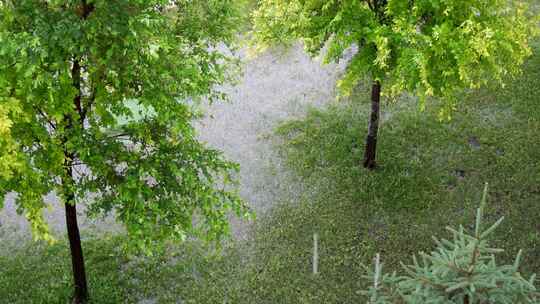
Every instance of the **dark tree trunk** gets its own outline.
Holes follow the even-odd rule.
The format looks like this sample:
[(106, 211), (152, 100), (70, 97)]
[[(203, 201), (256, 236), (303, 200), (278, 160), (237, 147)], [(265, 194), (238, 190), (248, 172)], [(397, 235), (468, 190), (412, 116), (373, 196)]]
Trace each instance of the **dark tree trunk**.
[[(65, 175), (63, 182), (63, 188), (65, 199), (65, 203), (66, 223), (71, 253), (72, 267), (74, 286), (73, 304), (83, 304), (88, 302), (88, 292), (83, 253), (77, 219), (76, 203), (74, 189), (73, 162), (77, 155), (64, 146)], [(80, 124), (80, 128), (84, 129), (84, 114), (81, 103), (82, 96), (81, 83), (81, 64), (78, 58), (74, 58), (71, 73), (74, 88), (79, 92), (74, 98), (73, 103), (75, 111), (79, 114), (78, 122), (74, 122), (74, 117), (70, 114), (65, 116), (66, 128), (65, 132), (69, 132), (64, 136), (64, 145), (68, 142), (69, 135), (76, 127), (76, 123)], [(86, 0), (82, 0), (82, 13), (81, 18), (86, 19), (91, 10), (86, 3)]]
[[(64, 146), (64, 156), (65, 176), (63, 180), (63, 188), (65, 200), (66, 223), (71, 253), (73, 278), (74, 280), (74, 287), (73, 304), (79, 304), (86, 303), (88, 299), (88, 293), (84, 260), (77, 219), (75, 196), (73, 188), (74, 184), (73, 167), (73, 161), (76, 155)], [(73, 101), (75, 110), (80, 114), (82, 113), (81, 106), (81, 100), (82, 96), (81, 89), (81, 69), (79, 60), (74, 60), (71, 73), (73, 85), (79, 93), (75, 96)], [(70, 115), (65, 115), (66, 124), (66, 132), (71, 132), (77, 126), (74, 126), (74, 118)], [(84, 117), (79, 117), (79, 122), (82, 128)], [(64, 136), (64, 144), (67, 143), (69, 134)]]
[(380, 105), (381, 85), (379, 81), (375, 81), (372, 86), (371, 107), (371, 112), (368, 129), (368, 134), (366, 140), (366, 144), (365, 149), (363, 166), (368, 169), (372, 170), (376, 168), (376, 155), (377, 139), (379, 124), (380, 109)]
[[(74, 283), (74, 289), (73, 304), (79, 304), (86, 303), (88, 299), (88, 293), (84, 260), (79, 231), (77, 220), (77, 215), (76, 211), (75, 198), (73, 191), (69, 187), (72, 185), (64, 185), (66, 199), (65, 206), (67, 230), (70, 246), (72, 263), (72, 267)], [(65, 170), (68, 175), (67, 179), (73, 179), (72, 173), (72, 169), (71, 165)], [(69, 159), (68, 162), (72, 162)]]

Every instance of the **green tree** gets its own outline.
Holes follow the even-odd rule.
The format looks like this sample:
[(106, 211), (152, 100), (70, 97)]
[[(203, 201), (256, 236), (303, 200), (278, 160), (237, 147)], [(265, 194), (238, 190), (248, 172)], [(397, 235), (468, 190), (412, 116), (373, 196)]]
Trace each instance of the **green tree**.
[(376, 150), (382, 85), (385, 93), (391, 96), (406, 92), (419, 96), (422, 108), (429, 96), (440, 97), (447, 101), (440, 114), (447, 116), (457, 103), (456, 93), (468, 88), (476, 88), (492, 79), (501, 81), (505, 75), (517, 73), (524, 60), (531, 52), (528, 44), (533, 30), (533, 22), (525, 16), (526, 6), (519, 1), (495, 0), (330, 0), (260, 0), (258, 9), (254, 14), (254, 38), (260, 49), (276, 43), (287, 43), (300, 38), (311, 55), (324, 54), (326, 62), (339, 61), (350, 47), (355, 46), (359, 49), (348, 63), (346, 73), (338, 84), (343, 95), (350, 95), (354, 87), (367, 76), (373, 79), (370, 118), (364, 158), (364, 168), (375, 169)]
[(88, 295), (83, 255), (77, 222), (76, 205), (84, 202), (90, 215), (114, 214), (125, 226), (134, 246), (149, 253), (154, 245), (168, 239), (180, 240), (192, 236), (216, 240), (228, 232), (228, 213), (232, 211), (243, 216), (248, 210), (235, 191), (237, 165), (224, 160), (220, 152), (209, 148), (198, 141), (191, 121), (198, 116), (192, 101), (204, 97), (215, 101), (225, 96), (214, 88), (230, 79), (238, 60), (221, 49), (233, 44), (240, 15), (235, 0), (121, 0), (0, 0), (0, 177), (0, 198), (11, 192), (17, 193), (18, 210), (26, 215), (36, 238), (53, 240), (41, 213), (44, 207), (43, 196), (54, 190), (64, 202), (74, 278), (74, 303), (86, 302)]

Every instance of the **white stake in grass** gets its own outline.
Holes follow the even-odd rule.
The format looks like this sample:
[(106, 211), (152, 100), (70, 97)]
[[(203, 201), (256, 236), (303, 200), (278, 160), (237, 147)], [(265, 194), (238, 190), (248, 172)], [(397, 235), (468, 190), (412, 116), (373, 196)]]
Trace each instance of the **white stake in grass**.
[(316, 233), (314, 233), (313, 238), (313, 274), (316, 275), (318, 274), (318, 234)]

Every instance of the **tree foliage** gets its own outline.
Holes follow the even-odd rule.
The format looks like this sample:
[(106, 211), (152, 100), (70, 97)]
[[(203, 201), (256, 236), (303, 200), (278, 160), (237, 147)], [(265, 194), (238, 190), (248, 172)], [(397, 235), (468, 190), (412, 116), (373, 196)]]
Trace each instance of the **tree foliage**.
[(396, 273), (386, 274), (382, 273), (382, 265), (377, 255), (375, 270), (369, 272), (368, 279), (375, 283), (363, 293), (369, 297), (369, 303), (449, 303), (538, 303), (540, 296), (535, 287), (535, 274), (528, 281), (521, 275), (519, 267), (521, 256), (521, 250), (518, 254), (513, 265), (497, 265), (495, 257), (502, 249), (493, 248), (489, 246), (488, 238), (502, 222), (503, 217), (486, 229), (483, 224), (487, 192), (487, 185), (480, 206), (477, 213), (474, 233), (468, 233), (461, 225), (459, 229), (447, 228), (453, 235), (453, 240), (444, 240), (435, 239), (437, 246), (430, 254), (420, 252), (421, 262), (415, 256), (411, 265), (402, 264), (405, 274), (400, 276)]
[(343, 94), (347, 95), (366, 75), (383, 82), (386, 94), (395, 94), (406, 91), (422, 97), (436, 96), (451, 100), (459, 90), (466, 88), (476, 88), (491, 79), (502, 80), (505, 75), (517, 73), (525, 58), (530, 54), (529, 41), (536, 25), (526, 14), (527, 6), (520, 1), (494, 0), (412, 0), (261, 0), (259, 8), (254, 14), (255, 40), (262, 49), (273, 43), (287, 43), (300, 38), (312, 55), (324, 53), (326, 62), (338, 61), (350, 47), (357, 46), (359, 50), (349, 62), (346, 73), (339, 83)]
[[(234, 0), (177, 1), (159, 0), (133, 0), (119, 1), (97, 0), (1, 0), (0, 6), (0, 196), (16, 191), (18, 210), (29, 218), (36, 238), (52, 239), (41, 213), (45, 206), (43, 196), (53, 190), (68, 204), (88, 202), (88, 209), (93, 216), (114, 212), (117, 218), (124, 223), (128, 233), (139, 247), (150, 249), (153, 242), (168, 239), (182, 239), (191, 235), (218, 238), (228, 231), (227, 218), (230, 210), (242, 216), (248, 211), (234, 189), (237, 165), (224, 159), (221, 153), (200, 143), (191, 122), (196, 116), (192, 101), (204, 97), (214, 101), (225, 97), (215, 87), (230, 80), (237, 60), (222, 49), (233, 46), (240, 14)], [(136, 109), (148, 109), (142, 118)]]
[[(5, 102), (0, 109), (0, 178), (7, 180), (12, 178), (14, 174), (16, 174), (17, 170), (20, 165), (20, 160), (15, 153), (18, 147), (16, 142), (12, 137), (11, 131), (12, 121), (9, 116), (16, 115), (19, 111), (18, 104), (12, 100)], [(2, 205), (3, 201), (0, 201), (0, 208)]]

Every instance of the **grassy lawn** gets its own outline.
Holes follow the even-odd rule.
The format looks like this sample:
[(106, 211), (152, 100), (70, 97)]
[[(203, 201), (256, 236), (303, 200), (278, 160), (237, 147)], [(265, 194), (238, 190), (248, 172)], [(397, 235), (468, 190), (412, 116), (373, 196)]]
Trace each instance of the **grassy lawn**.
[[(159, 257), (139, 258), (130, 256), (122, 250), (122, 236), (90, 240), (84, 243), (90, 287), (93, 303), (134, 303), (141, 299), (153, 299), (161, 303), (358, 303), (363, 301), (358, 293), (364, 284), (361, 263), (370, 264), (375, 253), (381, 253), (387, 270), (399, 269), (399, 260), (409, 261), (411, 254), (421, 250), (428, 251), (433, 247), (432, 235), (447, 236), (444, 226), (463, 224), (470, 228), (485, 182), (490, 184), (488, 220), (493, 221), (504, 215), (506, 219), (493, 240), (495, 245), (508, 250), (500, 256), (500, 262), (509, 262), (520, 248), (524, 249), (523, 273), (540, 272), (540, 55), (538, 51), (526, 66), (525, 74), (502, 89), (490, 88), (468, 94), (461, 99), (451, 122), (438, 121), (439, 104), (435, 102), (424, 112), (419, 111), (414, 99), (404, 98), (384, 106), (379, 145), (379, 168), (373, 173), (360, 168), (364, 135), (367, 127), (367, 91), (352, 102), (345, 102), (320, 110), (311, 110), (304, 119), (286, 122), (277, 129), (278, 149), (305, 186), (301, 201), (280, 202), (270, 215), (259, 220), (249, 242), (231, 245), (219, 253), (206, 246), (191, 242), (179, 247), (175, 246)], [(71, 276), (68, 252), (65, 242), (50, 247), (35, 243), (0, 255), (0, 303), (67, 303), (71, 290)], [(320, 235), (320, 275), (311, 275), (312, 236), (315, 231)]]
[[(305, 201), (285, 203), (261, 225), (256, 236), (258, 273), (253, 280), (260, 289), (254, 296), (254, 303), (361, 303), (358, 293), (362, 283), (360, 262), (369, 264), (376, 253), (381, 253), (388, 270), (399, 269), (399, 260), (410, 261), (410, 255), (419, 251), (429, 251), (433, 246), (431, 235), (447, 236), (445, 226), (462, 224), (472, 228), (474, 211), (478, 206), (484, 183), (490, 184), (488, 219), (494, 221), (502, 216), (507, 217), (492, 242), (507, 250), (500, 258), (500, 262), (511, 262), (518, 250), (523, 247), (525, 255), (522, 269), (524, 273), (540, 273), (540, 57), (537, 53), (528, 63), (524, 75), (503, 89), (490, 88), (463, 96), (451, 122), (441, 123), (438, 118), (440, 106), (435, 103), (424, 112), (419, 111), (414, 100), (405, 98), (385, 106), (379, 144), (379, 169), (372, 173), (360, 168), (364, 135), (367, 127), (367, 94), (359, 99), (364, 101), (330, 106), (323, 110), (312, 110), (305, 119), (287, 122), (277, 130), (283, 141), (281, 149), (289, 164), (307, 185)], [(317, 279), (310, 276), (311, 235), (315, 232), (321, 235), (321, 274)]]
[[(379, 168), (375, 173), (360, 169), (363, 136), (367, 127), (367, 94), (361, 99), (366, 101), (336, 105), (324, 110), (312, 110), (305, 119), (285, 123), (277, 130), (283, 139), (282, 151), (289, 164), (308, 186), (305, 202), (285, 203), (260, 227), (255, 244), (260, 247), (257, 262), (262, 272), (257, 278), (262, 289), (256, 296), (259, 303), (298, 303), (358, 303), (357, 291), (362, 283), (360, 262), (367, 263), (379, 251), (390, 270), (397, 269), (399, 260), (409, 260), (410, 255), (420, 250), (429, 251), (433, 245), (431, 235), (445, 235), (444, 226), (462, 224), (472, 227), (474, 210), (478, 206), (484, 182), (490, 183), (489, 218), (494, 221), (501, 216), (507, 217), (494, 242), (508, 251), (500, 257), (508, 263), (520, 248), (525, 249), (523, 272), (540, 272), (540, 108), (540, 58), (538, 54), (528, 63), (524, 76), (513, 82), (503, 90), (487, 89), (463, 97), (451, 122), (442, 124), (438, 119), (439, 106), (435, 104), (421, 113), (413, 100), (405, 98), (385, 106), (379, 145)], [(308, 275), (312, 232), (321, 234), (321, 276), (315, 280)]]
[[(132, 255), (124, 250), (125, 240), (123, 236), (111, 236), (83, 241), (91, 303), (101, 304), (132, 303), (203, 303), (221, 303), (226, 294), (239, 294), (225, 280), (233, 280), (238, 272), (228, 268), (238, 266), (239, 259), (233, 254), (237, 250), (224, 248), (219, 250), (194, 242), (186, 242), (180, 248), (171, 245), (166, 252), (153, 257), (143, 257)], [(68, 243), (61, 242), (51, 246), (45, 244), (35, 243), (0, 256), (0, 303), (69, 303), (72, 290), (72, 280)]]

